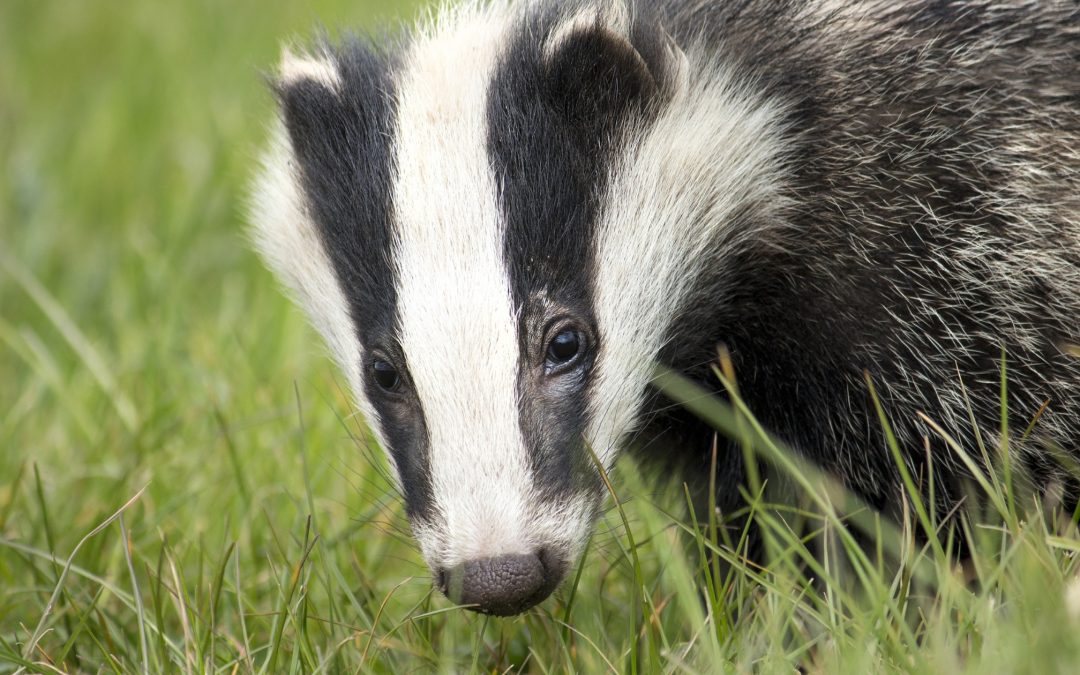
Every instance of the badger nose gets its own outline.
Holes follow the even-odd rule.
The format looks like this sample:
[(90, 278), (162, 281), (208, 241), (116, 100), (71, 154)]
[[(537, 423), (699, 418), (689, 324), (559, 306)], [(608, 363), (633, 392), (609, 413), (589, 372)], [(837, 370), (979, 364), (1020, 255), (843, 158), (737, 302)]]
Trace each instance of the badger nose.
[(506, 616), (518, 614), (532, 607), (548, 597), (560, 581), (561, 572), (556, 565), (545, 565), (542, 554), (513, 554), (467, 561), (449, 569), (440, 571), (438, 580), (441, 591), (454, 602), (468, 606), (472, 610), (491, 615)]

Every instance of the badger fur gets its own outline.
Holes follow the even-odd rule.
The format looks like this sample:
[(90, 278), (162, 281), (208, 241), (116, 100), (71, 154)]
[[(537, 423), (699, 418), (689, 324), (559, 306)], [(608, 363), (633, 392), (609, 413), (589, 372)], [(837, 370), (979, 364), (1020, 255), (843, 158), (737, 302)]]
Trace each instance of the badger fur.
[[(1080, 454), (1080, 361), (1068, 353), (1080, 340), (1080, 8), (1075, 1), (893, 0), (523, 0), (448, 7), (403, 37), (379, 41), (353, 37), (303, 53), (286, 52), (275, 82), (281, 118), (256, 186), (252, 214), (256, 246), (326, 340), (398, 478), (415, 536), (440, 587), (454, 599), (491, 614), (515, 614), (547, 598), (582, 551), (604, 491), (589, 450), (608, 468), (627, 444), (699, 475), (708, 465), (712, 433), (659, 395), (650, 384), (656, 361), (717, 388), (708, 371), (720, 343), (729, 349), (743, 398), (763, 424), (881, 510), (896, 510), (901, 481), (868, 392), (866, 373), (875, 383), (910, 470), (920, 476), (931, 456), (942, 510), (957, 503), (966, 469), (917, 415), (922, 410), (969, 451), (999, 434), (1001, 364), (1007, 356), (1009, 415), (1025, 425), (1049, 401), (1029, 440), (1008, 447), (1036, 487), (1054, 479), (1053, 453)], [(720, 449), (716, 496), (721, 509), (737, 509), (744, 459), (735, 446)]]

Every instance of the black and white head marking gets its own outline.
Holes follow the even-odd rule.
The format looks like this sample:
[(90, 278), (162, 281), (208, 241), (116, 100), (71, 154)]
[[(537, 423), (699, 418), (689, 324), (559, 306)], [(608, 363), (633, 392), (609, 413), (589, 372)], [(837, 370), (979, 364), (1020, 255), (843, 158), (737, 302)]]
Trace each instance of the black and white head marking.
[(515, 613), (548, 595), (584, 546), (603, 492), (589, 452), (610, 468), (625, 437), (634, 430), (652, 372), (678, 307), (691, 294), (694, 277), (716, 249), (730, 244), (729, 227), (740, 213), (783, 208), (775, 175), (781, 162), (777, 106), (750, 93), (730, 70), (712, 64), (702, 49), (679, 49), (653, 16), (619, 0), (597, 2), (469, 4), (443, 13), (396, 50), (378, 51), (358, 40), (303, 56), (285, 55), (277, 87), (283, 122), (257, 188), (253, 217), (257, 246), (323, 334), (396, 471), (416, 538), (445, 590), (454, 591), (448, 570), (482, 579), (510, 572), (531, 579), (529, 594), (511, 599), (468, 588), (458, 598), (494, 613)]
[[(743, 396), (761, 422), (882, 509), (898, 508), (901, 480), (866, 388), (865, 373), (871, 372), (913, 475), (933, 458), (942, 515), (961, 497), (965, 470), (917, 414), (930, 411), (968, 451), (1000, 430), (1000, 357), (1009, 353), (1009, 410), (1027, 420), (1051, 400), (1029, 439), (1008, 446), (1037, 484), (1063, 480), (1048, 447), (1080, 456), (1080, 364), (1063, 346), (1080, 344), (1080, 77), (1080, 11), (1074, 2), (1000, 3), (981, 0), (703, 2), (696, 0), (476, 0), (438, 14), (404, 42), (378, 49), (359, 39), (284, 59), (276, 86), (282, 116), (254, 196), (256, 245), (323, 335), (395, 469), (422, 553), (450, 596), (492, 613), (516, 613), (546, 597), (581, 550), (602, 494), (589, 451), (609, 468), (632, 434), (657, 440), (670, 420), (682, 435), (660, 449), (700, 469), (712, 433), (665, 407), (649, 386), (655, 359), (706, 381), (717, 343), (729, 346)], [(734, 507), (743, 471), (741, 450), (728, 448), (716, 496)]]

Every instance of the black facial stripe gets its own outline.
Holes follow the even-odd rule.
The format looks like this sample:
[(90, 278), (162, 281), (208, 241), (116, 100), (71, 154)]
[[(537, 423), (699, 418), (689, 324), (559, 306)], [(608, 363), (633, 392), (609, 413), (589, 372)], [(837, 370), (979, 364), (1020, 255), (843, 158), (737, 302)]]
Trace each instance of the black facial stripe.
[(581, 480), (591, 480), (595, 473), (581, 438), (588, 422), (588, 383), (568, 381), (542, 386), (535, 369), (536, 341), (544, 338), (536, 332), (544, 317), (559, 308), (593, 323), (594, 233), (607, 172), (621, 128), (640, 108), (645, 87), (639, 87), (641, 71), (627, 72), (623, 53), (600, 31), (573, 42), (565, 58), (545, 63), (544, 40), (567, 16), (560, 16), (558, 8), (547, 8), (524, 20), (505, 50), (488, 95), (488, 146), (506, 224), (504, 251), (514, 304), (519, 309), (521, 344), (518, 384), (520, 426), (530, 454), (535, 485), (553, 500), (582, 489)]
[[(333, 54), (342, 82), (337, 92), (312, 79), (303, 79), (278, 86), (281, 109), (299, 167), (308, 206), (346, 299), (355, 330), (367, 356), (375, 346), (397, 345), (398, 313), (392, 241), (393, 129), (395, 106), (392, 76), (393, 56), (377, 52), (359, 39), (349, 40)], [(427, 431), (419, 403), (388, 402), (370, 373), (371, 363), (360, 363), (367, 395), (379, 412), (383, 436), (400, 472), (409, 518), (423, 518), (433, 510)], [(403, 355), (398, 355), (398, 367), (404, 369)]]
[[(488, 143), (506, 224), (504, 247), (514, 306), (527, 309), (534, 296), (557, 297), (591, 314), (591, 282), (592, 252), (590, 244), (595, 202), (593, 179), (595, 159), (578, 150), (566, 121), (548, 103), (542, 80), (542, 43), (534, 37), (551, 31), (550, 17), (531, 18), (518, 33), (503, 56), (488, 95)], [(580, 439), (559, 431), (584, 429), (587, 415), (585, 396), (544, 402), (541, 390), (536, 386), (527, 343), (521, 343), (518, 382), (519, 422), (530, 457), (534, 482), (541, 492), (553, 498), (569, 493), (574, 488), (574, 475), (581, 475)], [(518, 327), (523, 335), (531, 321)]]

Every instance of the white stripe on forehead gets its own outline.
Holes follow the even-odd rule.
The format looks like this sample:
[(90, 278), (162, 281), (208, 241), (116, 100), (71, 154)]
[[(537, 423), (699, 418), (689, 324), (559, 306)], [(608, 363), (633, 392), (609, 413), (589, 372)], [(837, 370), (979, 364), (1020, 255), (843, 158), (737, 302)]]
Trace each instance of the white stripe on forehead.
[(397, 181), (394, 190), (399, 313), (402, 345), (428, 426), (434, 500), (445, 525), (444, 551), (438, 556), (444, 564), (484, 556), (527, 552), (527, 513), (532, 487), (528, 458), (520, 429), (517, 396), (518, 345), (515, 315), (502, 252), (504, 227), (487, 150), (487, 92), (506, 32), (506, 14), (490, 11), (465, 10), (442, 19), (433, 34), (419, 38), (407, 54), (400, 80), (396, 150)]

